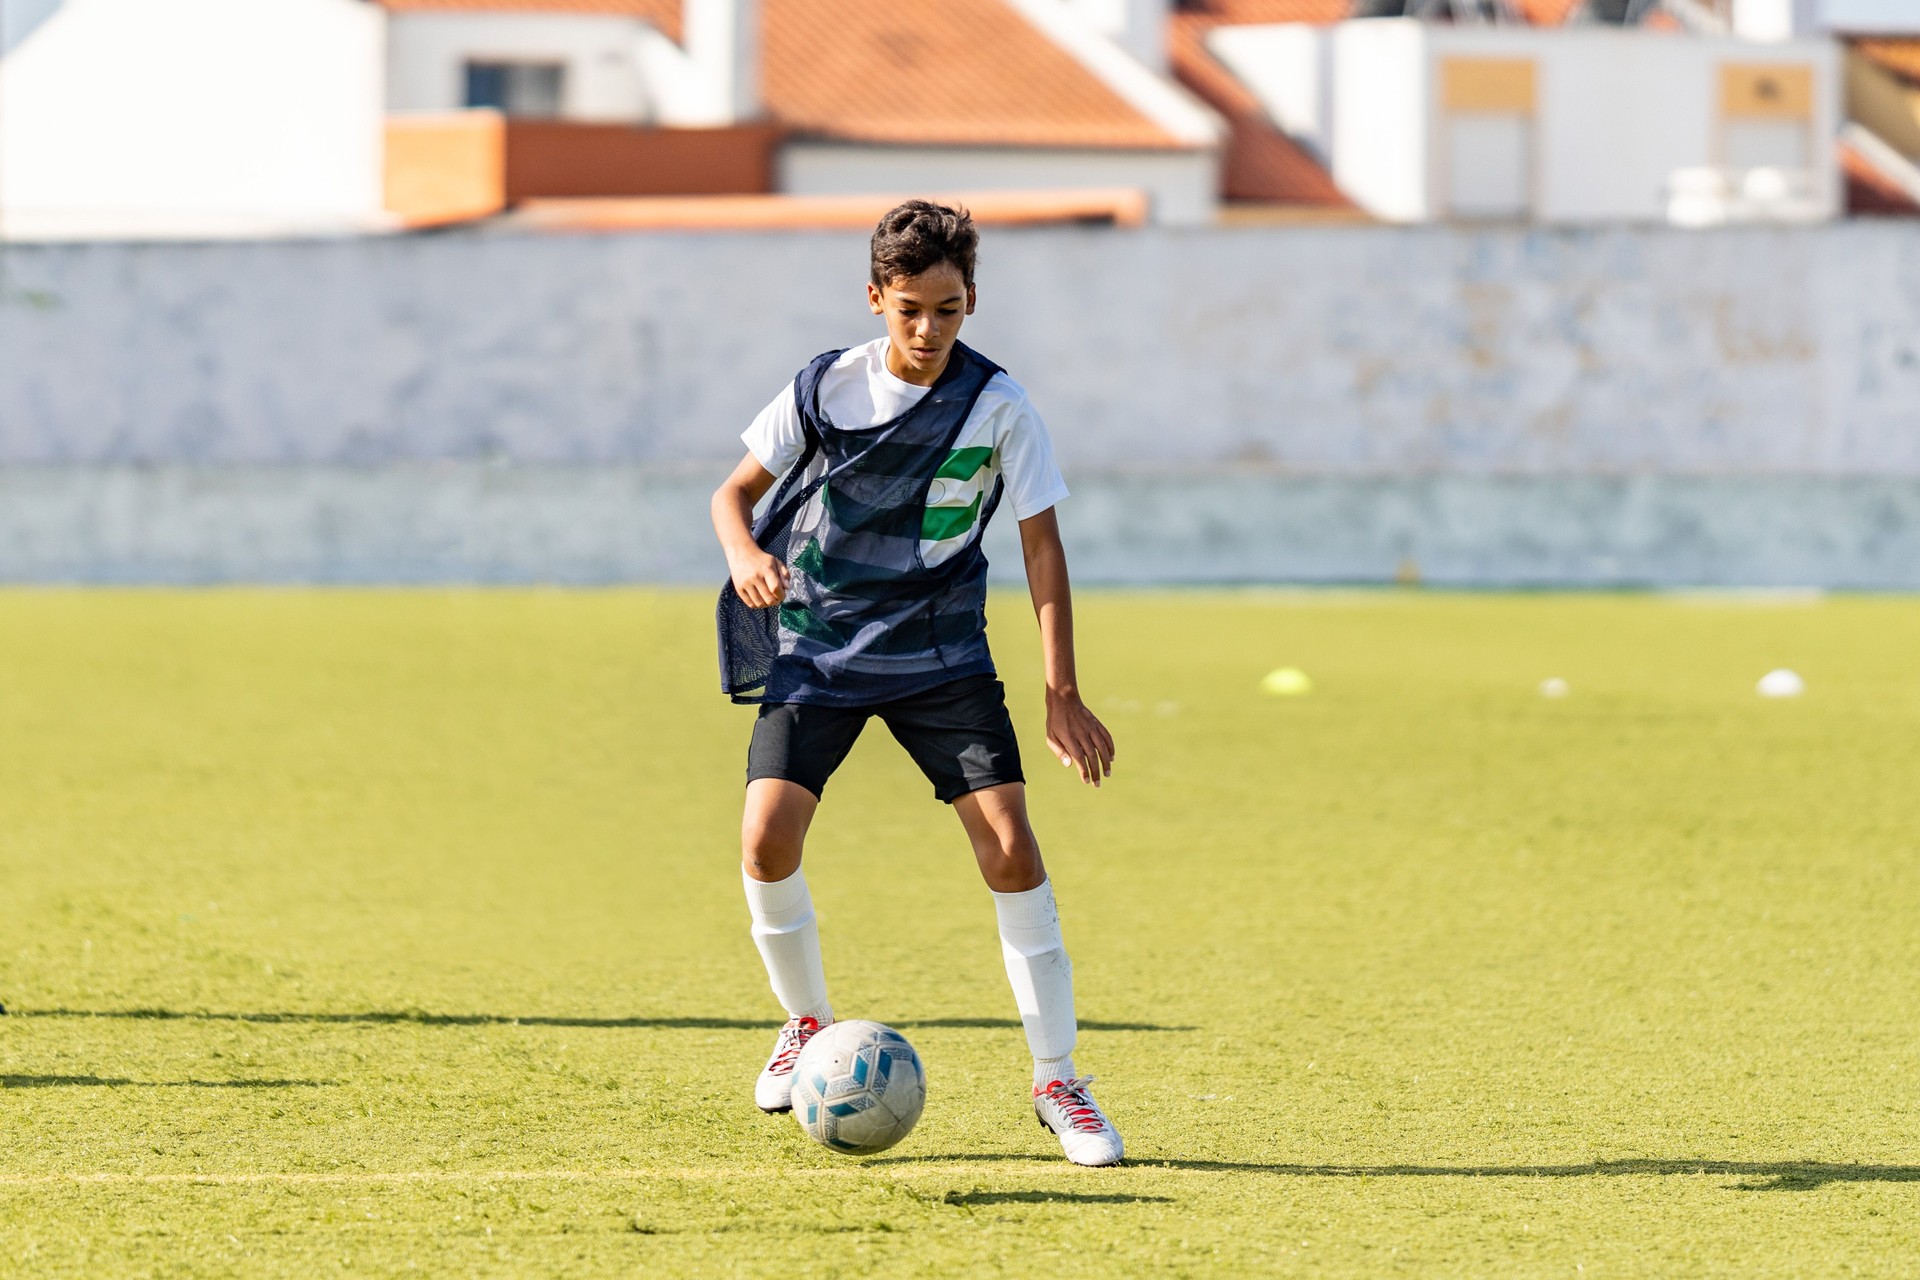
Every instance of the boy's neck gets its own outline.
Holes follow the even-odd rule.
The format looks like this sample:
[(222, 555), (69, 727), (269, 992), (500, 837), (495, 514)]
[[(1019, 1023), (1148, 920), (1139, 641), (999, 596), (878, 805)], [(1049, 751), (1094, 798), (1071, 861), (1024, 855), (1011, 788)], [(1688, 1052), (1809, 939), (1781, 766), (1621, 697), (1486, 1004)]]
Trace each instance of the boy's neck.
[(949, 347), (941, 363), (928, 371), (916, 370), (902, 358), (897, 346), (889, 339), (885, 359), (886, 370), (895, 378), (913, 385), (930, 387), (938, 380), (953, 357), (953, 348)]

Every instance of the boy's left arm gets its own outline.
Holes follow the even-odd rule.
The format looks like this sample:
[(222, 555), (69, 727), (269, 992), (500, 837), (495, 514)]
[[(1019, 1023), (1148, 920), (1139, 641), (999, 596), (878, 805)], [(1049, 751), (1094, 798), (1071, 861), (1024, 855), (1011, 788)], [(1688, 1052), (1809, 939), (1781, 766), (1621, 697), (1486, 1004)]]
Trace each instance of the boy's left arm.
[(1041, 633), (1046, 694), (1046, 737), (1049, 750), (1067, 767), (1077, 768), (1083, 780), (1097, 787), (1110, 774), (1116, 750), (1111, 734), (1085, 705), (1078, 689), (1075, 663), (1070, 583), (1055, 512), (1050, 508), (1019, 522), (1027, 578)]

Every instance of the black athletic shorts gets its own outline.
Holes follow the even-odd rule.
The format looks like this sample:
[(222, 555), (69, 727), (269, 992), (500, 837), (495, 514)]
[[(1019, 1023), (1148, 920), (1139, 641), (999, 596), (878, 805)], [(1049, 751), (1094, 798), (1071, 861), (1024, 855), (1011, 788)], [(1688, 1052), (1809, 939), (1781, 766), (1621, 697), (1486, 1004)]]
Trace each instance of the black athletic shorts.
[(938, 799), (950, 804), (963, 795), (991, 786), (1024, 781), (1017, 743), (1000, 680), (989, 674), (964, 677), (893, 701), (856, 707), (798, 703), (762, 703), (751, 738), (747, 781), (765, 778), (788, 780), (821, 797), (827, 780), (847, 756), (870, 716), (879, 716), (933, 785)]

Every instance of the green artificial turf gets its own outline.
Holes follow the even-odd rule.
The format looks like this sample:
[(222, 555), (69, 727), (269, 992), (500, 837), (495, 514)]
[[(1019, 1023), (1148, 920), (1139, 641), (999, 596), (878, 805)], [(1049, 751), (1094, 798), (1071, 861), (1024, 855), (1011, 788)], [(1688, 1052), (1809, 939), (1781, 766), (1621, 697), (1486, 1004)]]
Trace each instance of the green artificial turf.
[[(716, 695), (707, 592), (14, 592), (0, 593), (0, 1154), (0, 1274), (30, 1276), (568, 1275), (1131, 1274), (1745, 1276), (1908, 1272), (1920, 1250), (1920, 785), (1920, 601), (1289, 594), (1086, 594), (1080, 608), (1084, 689), (1121, 744), (1112, 785), (1088, 791), (1039, 751), (1033, 625), (1016, 596), (995, 601), (995, 641), (1029, 751), (1035, 817), (1059, 891), (1085, 1024), (1078, 1056), (1129, 1141), (1128, 1168), (1075, 1170), (1028, 1114), (1026, 1054), (1001, 969), (991, 907), (955, 824), (884, 731), (870, 731), (830, 790), (808, 857), (837, 1009), (902, 1028), (926, 1059), (931, 1093), (922, 1124), (894, 1153), (862, 1163), (829, 1154), (749, 1100), (778, 1015), (750, 944), (734, 861), (748, 711)], [(1808, 678), (1799, 701), (1762, 701), (1753, 681), (1783, 664)], [(1258, 680), (1281, 664), (1312, 674), (1310, 697), (1263, 697)], [(1571, 682), (1564, 701), (1535, 692), (1547, 675)]]

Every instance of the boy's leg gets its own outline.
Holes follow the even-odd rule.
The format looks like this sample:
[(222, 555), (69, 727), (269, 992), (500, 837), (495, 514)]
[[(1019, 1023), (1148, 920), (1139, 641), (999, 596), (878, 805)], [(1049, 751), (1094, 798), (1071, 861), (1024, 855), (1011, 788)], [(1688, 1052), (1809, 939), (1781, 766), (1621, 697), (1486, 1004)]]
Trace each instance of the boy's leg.
[(1051, 886), (1027, 814), (1018, 746), (999, 680), (984, 676), (964, 678), (881, 708), (878, 713), (934, 785), (936, 797), (953, 805), (965, 828), (983, 876), (994, 895), (1005, 964), (1034, 1061), (1033, 1103), (1040, 1122), (1059, 1136), (1067, 1156), (1077, 1164), (1114, 1164), (1122, 1158), (1122, 1141), (1088, 1093), (1086, 1080), (1075, 1077), (1072, 1058), (1076, 1034), (1071, 965), (1065, 948)]
[(1005, 965), (1034, 1060), (1034, 1084), (1043, 1088), (1053, 1080), (1073, 1078), (1072, 1053), (1077, 1035), (1072, 986), (1072, 966), (1065, 948), (1056, 902), (1026, 813), (1023, 784), (1005, 784), (960, 796), (953, 805), (966, 831), (982, 874), (994, 898)]
[(801, 865), (805, 837), (826, 781), (850, 749), (866, 717), (839, 709), (786, 704), (763, 706), (749, 752), (748, 784), (742, 824), (742, 880), (751, 918), (751, 932), (777, 998), (789, 1015), (755, 1087), (755, 1104), (768, 1113), (789, 1110), (793, 1065), (812, 1034), (832, 1021), (813, 905)]
[(1023, 784), (994, 786), (959, 797), (954, 803), (995, 901), (1004, 961), (1034, 1061), (1033, 1103), (1040, 1122), (1059, 1137), (1067, 1157), (1077, 1164), (1097, 1166), (1115, 1164), (1124, 1156), (1122, 1139), (1089, 1093), (1090, 1078), (1076, 1077), (1072, 1057), (1077, 1034), (1070, 960), (1066, 952), (1057, 907), (1026, 812)]
[(815, 917), (808, 888), (800, 866), (804, 839), (818, 803), (814, 795), (798, 784), (777, 779), (758, 779), (749, 783), (742, 830), (742, 878), (752, 920), (751, 933), (767, 970), (773, 991), (791, 1018), (812, 1018), (822, 1025), (831, 1020)]

